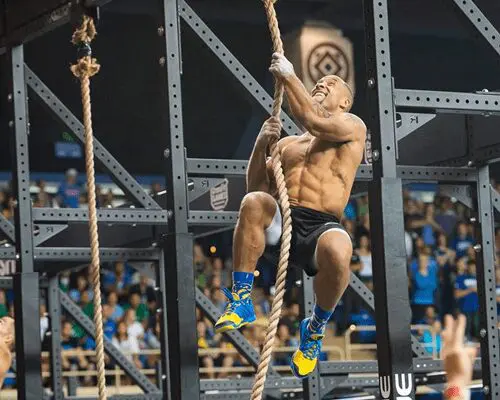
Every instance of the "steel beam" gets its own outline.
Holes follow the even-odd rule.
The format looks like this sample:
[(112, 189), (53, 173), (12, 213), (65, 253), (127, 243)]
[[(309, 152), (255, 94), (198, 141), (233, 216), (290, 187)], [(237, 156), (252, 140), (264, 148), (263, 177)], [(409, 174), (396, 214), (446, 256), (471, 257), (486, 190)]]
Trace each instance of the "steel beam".
[(478, 254), (477, 261), (477, 278), (479, 302), (480, 333), (482, 368), (483, 391), (486, 399), (500, 400), (500, 363), (499, 340), (497, 324), (498, 323), (496, 301), (494, 236), (490, 181), (489, 166), (479, 168), (479, 179), (477, 185), (477, 211), (479, 224), (476, 228), (478, 243), (475, 248)]
[[(159, 389), (140, 371), (136, 367), (128, 358), (119, 351), (117, 347), (113, 345), (109, 339), (105, 338), (104, 343), (106, 353), (128, 374), (139, 387), (147, 393), (158, 393)], [(69, 296), (60, 290), (59, 292), (61, 304), (68, 314), (84, 329), (87, 334), (93, 338), (95, 338), (95, 327), (92, 320), (87, 316), (83, 312), (79, 306), (73, 302)]]
[[(303, 313), (302, 318), (308, 317), (312, 315), (314, 308), (315, 300), (315, 296), (313, 284), (313, 278), (309, 277), (305, 272), (302, 272), (302, 312)], [(307, 379), (303, 380), (303, 388), (304, 398), (308, 400), (321, 400), (321, 394), (320, 375), (319, 368), (315, 368), (315, 370), (311, 373)]]
[(48, 310), (50, 325), (50, 358), (51, 374), (50, 378), (53, 395), (53, 400), (64, 400), (62, 364), (61, 355), (62, 351), (61, 340), (61, 307), (60, 298), (59, 279), (58, 275), (50, 277), (48, 292)]
[[(48, 247), (39, 247), (34, 250), (34, 258), (38, 261), (66, 261), (85, 262), (90, 260), (90, 248), (60, 247), (61, 248)], [(102, 261), (119, 261), (124, 260), (147, 261), (154, 261), (159, 259), (159, 250), (155, 248), (100, 248), (100, 257)], [(18, 254), (12, 246), (7, 248), (0, 248), (0, 259), (6, 259), (8, 260), (19, 259)], [(40, 267), (36, 270), (43, 271), (45, 267)], [(47, 267), (49, 272), (52, 267)]]
[(235, 224), (237, 220), (238, 216), (238, 212), (228, 211), (190, 211), (188, 221), (190, 225), (205, 226), (218, 226), (222, 225)]
[(395, 106), (400, 107), (427, 109), (436, 110), (442, 112), (456, 112), (466, 114), (470, 114), (476, 112), (481, 112), (500, 113), (500, 95), (485, 93), (475, 93), (445, 92), (437, 91), (420, 90), (394, 89)]
[(499, 56), (500, 54), (500, 33), (482, 12), (476, 4), (471, 0), (452, 0), (458, 9), (460, 9), (463, 14), (490, 45)]
[[(172, 399), (181, 400), (196, 400), (200, 397), (197, 343), (195, 294), (195, 281), (193, 265), (193, 237), (188, 232), (188, 219), (189, 203), (187, 193), (186, 155), (184, 141), (182, 102), (181, 67), (182, 63), (179, 18), (180, 9), (185, 6), (178, 0), (164, 0), (159, 2), (161, 9), (157, 11), (161, 19), (159, 23), (165, 33), (158, 37), (159, 52), (158, 58), (164, 60), (158, 85), (163, 96), (164, 115), (169, 117), (167, 138), (169, 153), (166, 162), (167, 207), (172, 216), (162, 243), (166, 270), (165, 279), (165, 288), (166, 292), (169, 366), (163, 366), (163, 371), (168, 371), (169, 383), (163, 382), (163, 392)], [(167, 129), (167, 120), (164, 125)]]
[[(123, 190), (127, 197), (134, 201), (138, 205), (152, 209), (160, 209), (160, 207), (152, 198), (141, 186), (97, 139), (94, 138), (94, 149), (96, 161), (105, 169), (116, 184)], [(83, 125), (78, 119), (37, 76), (26, 64), (25, 66), (26, 82), (41, 101), (71, 132), (81, 143), (84, 143), (84, 130)]]
[[(356, 374), (370, 374), (377, 373), (378, 371), (377, 361), (329, 361), (320, 363), (320, 371), (322, 376)], [(444, 368), (442, 360), (425, 359), (419, 358), (414, 358), (412, 361), (414, 371), (420, 373), (428, 373), (444, 371)], [(481, 359), (476, 359), (474, 366), (475, 371), (481, 371)]]
[(24, 71), (24, 55), (23, 46), (19, 45), (9, 50), (9, 90), (8, 98), (10, 109), (10, 120), (8, 124), (11, 131), (12, 142), (15, 155), (12, 160), (14, 194), (17, 200), (17, 206), (15, 210), (15, 232), (16, 252), (19, 256), (17, 262), (17, 268), (14, 280), (14, 290), (16, 294), (14, 299), (15, 313), (17, 317), (15, 321), (16, 345), (17, 373), (16, 380), (18, 399), (23, 400), (34, 400), (43, 398), (43, 390), (40, 372), (41, 368), (40, 354), (41, 348), (39, 333), (39, 290), (38, 273), (34, 271), (33, 250), (33, 228), (31, 218), (31, 209), (28, 136), (29, 134), (27, 101)]
[[(100, 223), (111, 223), (115, 224), (119, 223), (133, 225), (166, 225), (168, 222), (168, 213), (164, 210), (151, 210), (122, 208), (124, 209), (101, 209), (97, 210), (97, 216)], [(46, 222), (51, 223), (58, 222), (71, 223), (69, 222), (88, 223), (88, 211), (80, 209), (71, 209), (37, 208), (33, 208), (32, 213), (34, 222)]]
[(389, 17), (387, 0), (364, 0), (366, 66), (367, 66), (369, 118), (367, 124), (371, 131), (373, 162), (373, 179), (369, 187), (369, 200), (373, 263), (378, 266), (374, 270), (375, 308), (376, 312), (378, 373), (381, 382), (386, 382), (394, 389), (384, 393), (383, 398), (397, 400), (401, 395), (396, 389), (399, 385), (399, 377), (404, 376), (407, 384), (404, 388), (404, 396), (414, 398), (412, 351), (410, 329), (410, 309), (408, 296), (402, 196), (402, 181), (398, 176), (396, 164), (397, 150), (395, 111), (391, 65), (389, 33)]
[[(448, 181), (459, 182), (475, 182), (477, 179), (477, 170), (473, 168), (461, 167), (445, 167), (423, 166), (412, 166), (396, 165), (397, 177), (407, 181), (423, 181), (444, 182)], [(187, 159), (187, 169), (189, 174), (220, 175), (245, 175), (248, 161), (244, 160), (202, 159)], [(372, 180), (372, 166), (362, 165), (357, 170), (356, 181), (368, 181)]]
[[(273, 99), (261, 85), (254, 79), (250, 73), (238, 60), (195, 12), (184, 0), (179, 0), (179, 14), (190, 27), (219, 59), (235, 77), (246, 89), (249, 94), (270, 114), (272, 111)], [(299, 135), (303, 133), (300, 129), (286, 113), (282, 110), (281, 117), (284, 131), (289, 135)]]

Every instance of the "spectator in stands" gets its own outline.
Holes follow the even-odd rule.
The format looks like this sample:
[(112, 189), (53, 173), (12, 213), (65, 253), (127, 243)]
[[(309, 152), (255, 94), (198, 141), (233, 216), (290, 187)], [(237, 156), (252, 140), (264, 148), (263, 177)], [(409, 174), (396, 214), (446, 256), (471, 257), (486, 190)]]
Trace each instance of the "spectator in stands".
[(36, 195), (35, 207), (50, 207), (52, 206), (52, 202), (49, 194), (45, 191), (46, 186), (46, 182), (43, 180), (38, 180), (37, 184), (38, 190), (37, 197)]
[(447, 314), (452, 312), (454, 307), (453, 283), (452, 283), (455, 260), (456, 256), (455, 251), (449, 248), (447, 238), (443, 232), (437, 235), (437, 247), (434, 252), (434, 256), (437, 262), (439, 268), (440, 296), (439, 298), (440, 302), (440, 311), (441, 315)]
[(436, 222), (441, 226), (445, 234), (449, 236), (452, 234), (457, 222), (457, 216), (456, 212), (453, 207), (453, 204), (449, 197), (442, 197), (438, 199), (440, 203), (439, 210), (435, 218)]
[(116, 292), (114, 291), (110, 291), (107, 297), (107, 304), (110, 308), (111, 314), (110, 318), (116, 322), (120, 320), (123, 316), (124, 314), (124, 310), (120, 304), (118, 304), (118, 296)]
[(474, 261), (467, 264), (466, 258), (462, 258), (457, 261), (457, 273), (455, 285), (455, 297), (457, 301), (460, 312), (466, 316), (467, 320), (466, 333), (469, 339), (477, 336), (479, 303), (477, 291), (476, 268)]
[(42, 342), (45, 336), (45, 335), (49, 328), (49, 319), (47, 315), (46, 304), (42, 303), (39, 308), (40, 318), (40, 333)]
[(360, 278), (365, 281), (371, 280), (373, 276), (372, 263), (372, 257), (370, 245), (370, 240), (368, 235), (361, 235), (359, 241), (359, 248), (355, 249), (355, 253), (359, 256), (362, 265), (361, 269), (358, 273)]
[(157, 195), (160, 191), (161, 193), (162, 189), (161, 184), (157, 182), (153, 182), (151, 185), (151, 194), (152, 196)]
[(129, 305), (125, 305), (126, 315), (129, 310), (133, 310), (135, 313), (135, 317), (138, 322), (142, 323), (147, 320), (149, 316), (149, 312), (148, 308), (145, 304), (141, 302), (141, 296), (136, 292), (130, 294), (129, 299)]
[(456, 232), (456, 236), (453, 242), (451, 247), (455, 250), (457, 259), (467, 255), (467, 251), (469, 247), (473, 245), (474, 240), (469, 234), (468, 230), (468, 226), (465, 222), (461, 222), (457, 224)]
[(72, 168), (66, 171), (66, 180), (60, 184), (58, 189), (56, 198), (58, 203), (61, 208), (79, 208), (79, 200), (81, 191), (81, 187), (77, 184), (77, 180), (78, 172)]
[(120, 301), (126, 301), (128, 294), (128, 289), (131, 283), (131, 274), (127, 267), (125, 263), (120, 261), (115, 263), (114, 271), (105, 271), (103, 278), (103, 286), (106, 292), (115, 291), (117, 294)]
[(435, 320), (432, 325), (430, 325), (429, 329), (424, 330), (423, 334), (421, 338), (421, 341), (424, 345), (425, 350), (430, 354), (436, 357), (435, 358), (439, 357), (441, 352), (442, 342), (441, 334), (442, 330), (442, 325), (439, 320)]
[(127, 327), (127, 331), (129, 336), (135, 338), (139, 342), (143, 339), (145, 331), (143, 325), (137, 321), (136, 312), (134, 309), (130, 308), (125, 313), (123, 321)]
[(154, 288), (150, 285), (148, 277), (144, 275), (140, 275), (139, 282), (131, 286), (129, 290), (129, 294), (137, 293), (140, 297), (141, 302), (147, 304), (152, 303), (150, 302), (156, 301), (156, 294)]
[(411, 274), (411, 283), (412, 293), (411, 297), (412, 313), (414, 323), (421, 323), (425, 315), (425, 312), (428, 307), (435, 305), (435, 296), (438, 285), (438, 272), (436, 263), (430, 256), (430, 249), (426, 248), (413, 262), (410, 268)]
[[(298, 341), (292, 337), (288, 325), (280, 321), (278, 328), (275, 345), (277, 347), (294, 347), (298, 345)], [(276, 352), (274, 358), (274, 365), (280, 366), (289, 365), (291, 357), (291, 354), (288, 352)]]
[(77, 339), (73, 336), (72, 325), (69, 321), (63, 321), (61, 329), (61, 346), (63, 350), (71, 350), (77, 352), (76, 354), (72, 355), (66, 355), (63, 351), (61, 359), (64, 370), (70, 370), (74, 369), (83, 370), (87, 369), (88, 365), (88, 362), (85, 356), (81, 354), (78, 354), (78, 351), (82, 351)]
[(77, 303), (80, 302), (82, 294), (87, 291), (88, 293), (89, 300), (93, 299), (93, 294), (89, 287), (89, 283), (87, 279), (84, 275), (78, 275), (76, 282), (76, 287), (72, 289), (70, 289), (68, 294), (73, 301)]
[(139, 343), (137, 339), (134, 335), (129, 335), (130, 328), (125, 321), (120, 321), (117, 326), (117, 330), (116, 334), (112, 337), (112, 343), (123, 353), (124, 353), (127, 359), (135, 364), (137, 368), (142, 368), (142, 365), (139, 359), (139, 355), (138, 354), (140, 351)]

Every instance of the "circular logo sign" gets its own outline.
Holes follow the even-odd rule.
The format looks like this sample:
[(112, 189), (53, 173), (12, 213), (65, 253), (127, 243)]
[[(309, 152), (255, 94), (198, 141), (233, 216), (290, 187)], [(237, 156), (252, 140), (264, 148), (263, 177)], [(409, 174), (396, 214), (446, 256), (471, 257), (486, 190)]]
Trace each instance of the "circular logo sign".
[(318, 45), (312, 49), (308, 57), (307, 68), (308, 75), (311, 80), (315, 82), (327, 75), (337, 75), (345, 81), (347, 82), (349, 78), (349, 62), (347, 56), (342, 49), (336, 44), (332, 42), (325, 42)]

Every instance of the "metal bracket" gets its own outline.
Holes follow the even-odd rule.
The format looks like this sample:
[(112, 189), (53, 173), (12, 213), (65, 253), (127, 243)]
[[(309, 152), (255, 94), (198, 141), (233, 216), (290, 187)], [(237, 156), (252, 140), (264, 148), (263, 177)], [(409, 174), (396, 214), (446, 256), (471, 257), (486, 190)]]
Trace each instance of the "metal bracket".
[(68, 228), (68, 225), (56, 224), (58, 225), (52, 224), (44, 224), (35, 226), (33, 239), (34, 241), (34, 246), (37, 246), (43, 243)]
[(225, 180), (220, 178), (196, 177), (189, 177), (188, 180), (188, 198), (190, 202), (195, 200), (203, 195), (208, 192), (211, 188), (216, 186)]
[(398, 142), (416, 130), (422, 127), (436, 117), (436, 114), (413, 113), (407, 112), (396, 112), (396, 139)]
[(492, 204), (496, 211), (499, 212), (500, 212), (500, 195), (492, 186), (491, 188), (491, 198)]
[(439, 186), (440, 193), (446, 196), (455, 198), (467, 207), (473, 210), (473, 202), (471, 188), (470, 186), (462, 185), (443, 185), (443, 184)]
[[(147, 393), (158, 393), (159, 389), (140, 371), (136, 368), (134, 364), (127, 359), (111, 342), (109, 339), (105, 338), (104, 344), (105, 350), (114, 361), (132, 378), (139, 387)], [(95, 339), (95, 327), (91, 319), (86, 316), (77, 304), (74, 303), (69, 296), (60, 290), (60, 294), (61, 304), (70, 315), (73, 318), (79, 323), (89, 336)]]

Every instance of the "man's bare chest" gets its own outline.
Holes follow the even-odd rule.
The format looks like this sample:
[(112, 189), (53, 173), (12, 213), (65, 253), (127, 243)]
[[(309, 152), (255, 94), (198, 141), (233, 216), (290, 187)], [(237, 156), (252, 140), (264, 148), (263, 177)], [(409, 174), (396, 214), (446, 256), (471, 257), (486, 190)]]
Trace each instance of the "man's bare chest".
[(287, 145), (282, 152), (282, 161), (284, 165), (289, 168), (297, 166), (316, 165), (329, 165), (339, 158), (342, 148), (342, 144), (338, 144), (330, 142), (323, 141), (316, 138), (306, 139), (301, 138)]

